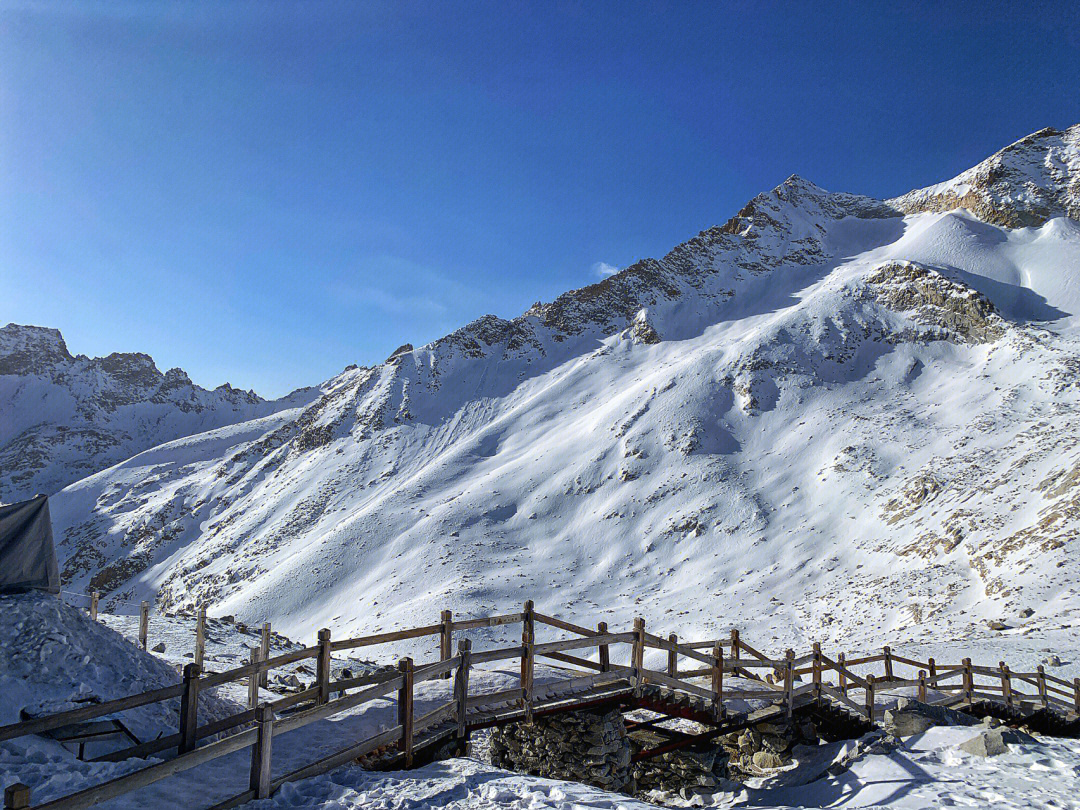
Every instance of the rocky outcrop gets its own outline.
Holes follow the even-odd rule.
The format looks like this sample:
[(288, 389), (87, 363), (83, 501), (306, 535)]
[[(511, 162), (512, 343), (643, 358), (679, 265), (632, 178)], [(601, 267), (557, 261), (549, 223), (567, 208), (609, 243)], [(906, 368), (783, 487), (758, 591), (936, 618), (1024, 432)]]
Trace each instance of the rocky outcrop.
[(900, 698), (895, 708), (887, 710), (884, 715), (882, 726), (887, 733), (895, 737), (902, 738), (920, 734), (934, 726), (969, 726), (976, 725), (978, 721), (971, 716), (954, 710), (921, 702), (908, 698)]
[(988, 299), (966, 285), (948, 278), (938, 271), (913, 262), (888, 262), (876, 268), (867, 278), (866, 282), (874, 298), (888, 309), (905, 314), (921, 325), (933, 328), (912, 337), (926, 339), (938, 338), (968, 343), (988, 343), (997, 340), (1005, 333), (1006, 323)]

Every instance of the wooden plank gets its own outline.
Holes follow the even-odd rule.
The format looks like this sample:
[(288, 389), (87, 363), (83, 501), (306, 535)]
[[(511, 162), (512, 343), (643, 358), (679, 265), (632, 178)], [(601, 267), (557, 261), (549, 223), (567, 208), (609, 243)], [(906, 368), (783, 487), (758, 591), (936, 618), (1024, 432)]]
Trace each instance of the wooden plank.
[(279, 734), (300, 728), (338, 713), (343, 710), (384, 696), (399, 689), (403, 682), (403, 677), (398, 672), (390, 672), (383, 682), (356, 693), (338, 698), (327, 703), (292, 715), (276, 722), (274, 733)]
[(610, 644), (634, 642), (634, 633), (610, 633), (604, 636), (594, 636), (587, 638), (573, 638), (533, 645), (534, 655), (593, 647), (603, 643)]
[(416, 718), (413, 727), (414, 734), (418, 734), (433, 726), (437, 725), (453, 717), (455, 712), (456, 702), (450, 701)]
[(406, 657), (399, 661), (398, 669), (402, 676), (402, 685), (398, 693), (398, 723), (402, 730), (399, 748), (405, 759), (405, 768), (411, 767), (413, 763), (414, 723), (414, 665), (411, 658)]
[(83, 810), (94, 805), (146, 786), (204, 763), (254, 744), (257, 734), (256, 729), (250, 729), (209, 744), (165, 762), (153, 765), (106, 782), (37, 806), (33, 810)]
[(317, 702), (321, 704), (327, 703), (330, 698), (329, 687), (331, 675), (331, 632), (327, 627), (318, 631), (319, 652), (316, 662), (316, 684), (319, 690)]
[(179, 730), (178, 753), (182, 754), (193, 749), (196, 741), (199, 682), (200, 668), (198, 664), (191, 663), (184, 666), (183, 677), (183, 684), (184, 690), (181, 696), (181, 701), (179, 721)]
[[(599, 664), (601, 671), (608, 671), (610, 668), (610, 654), (609, 645), (605, 644), (599, 644)], [(597, 626), (597, 635), (605, 635), (609, 632), (606, 622), (599, 622)], [(1077, 699), (1078, 711), (1080, 711), (1080, 682), (1078, 682), (1077, 691)]]
[(467, 736), (466, 718), (468, 707), (469, 675), (471, 664), (471, 641), (467, 639), (459, 640), (458, 656), (460, 663), (456, 673), (454, 685), (455, 711), (457, 722), (456, 734), (463, 747)]
[(826, 684), (821, 684), (821, 691), (832, 699), (842, 704), (856, 714), (863, 714), (863, 709), (851, 700), (837, 690)]
[[(375, 672), (331, 682), (330, 687), (331, 693), (340, 692), (350, 689), (379, 682), (390, 670), (383, 670)], [(317, 692), (317, 685), (304, 691), (307, 692)]]
[(269, 704), (278, 712), (309, 700), (313, 701), (317, 700), (318, 690), (316, 685), (304, 690), (274, 701)]
[(520, 658), (523, 654), (523, 647), (519, 646), (505, 648), (487, 651), (479, 653), (473, 653), (471, 660), (474, 665), (515, 658)]
[[(339, 640), (331, 643), (331, 650), (335, 652), (345, 650), (421, 637), (441, 633), (443, 628), (442, 624), (433, 625), (376, 634), (357, 638)], [(462, 624), (454, 622), (455, 629), (461, 628)]]
[(478, 708), (496, 703), (515, 702), (520, 702), (522, 695), (522, 691), (519, 686), (510, 689), (489, 693), (475, 695), (467, 699), (467, 709)]
[(707, 654), (699, 652), (689, 645), (679, 643), (670, 639), (664, 639), (649, 633), (645, 633), (645, 640), (646, 646), (658, 649), (662, 649), (688, 657), (711, 666), (713, 662), (712, 657)]
[(66, 725), (100, 717), (125, 710), (182, 696), (184, 688), (182, 682), (174, 685), (113, 700), (98, 704), (94, 704), (50, 715), (0, 727), (0, 741), (11, 739), (31, 734), (38, 734)]
[(460, 621), (455, 621), (453, 625), (454, 630), (460, 630), (475, 629), (485, 627), (493, 627), (516, 623), (521, 621), (522, 617), (520, 613), (514, 613)]
[(418, 683), (443, 677), (448, 674), (459, 665), (459, 659), (455, 657), (444, 660), (416, 668), (414, 672), (414, 683)]
[(372, 737), (287, 774), (271, 782), (271, 792), (275, 791), (286, 782), (295, 781), (324, 773), (346, 764), (360, 757), (391, 744), (400, 738), (402, 731), (401, 726), (396, 726)]
[(895, 662), (900, 663), (919, 669), (928, 669), (928, 663), (925, 663), (897, 655), (894, 652), (891, 659)]
[(542, 657), (563, 663), (599, 671), (603, 671), (601, 664), (582, 658), (556, 652), (554, 653), (537, 653), (538, 657)]
[(255, 798), (260, 799), (268, 797), (270, 793), (272, 742), (273, 736), (274, 711), (268, 706), (264, 705), (256, 708), (256, 740), (252, 748), (252, 754), (249, 779), (249, 790), (255, 791)]
[(701, 697), (711, 701), (715, 698), (715, 694), (710, 690), (672, 678), (663, 673), (643, 669), (642, 674), (647, 677), (649, 683), (654, 683)]
[(566, 631), (576, 633), (585, 636), (595, 636), (597, 633), (584, 627), (550, 616), (534, 611), (533, 616), (534, 620)]
[(875, 663), (884, 660), (884, 654), (878, 654), (876, 655), (864, 656), (859, 658), (847, 659), (845, 664), (848, 668), (859, 665), (870, 663)]

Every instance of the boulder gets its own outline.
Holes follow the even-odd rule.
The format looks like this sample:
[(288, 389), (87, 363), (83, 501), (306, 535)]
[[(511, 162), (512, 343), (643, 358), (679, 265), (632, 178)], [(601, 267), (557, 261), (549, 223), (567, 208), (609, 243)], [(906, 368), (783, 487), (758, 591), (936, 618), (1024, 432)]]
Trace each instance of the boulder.
[(958, 746), (959, 749), (975, 756), (984, 757), (991, 757), (1008, 752), (1007, 744), (1028, 744), (1036, 742), (1035, 738), (1023, 733), (1009, 728), (1000, 727), (990, 729), (979, 734)]
[(937, 725), (953, 726), (957, 725), (970, 726), (975, 725), (979, 722), (973, 717), (953, 710), (924, 703), (908, 698), (900, 698), (895, 708), (887, 710), (884, 715), (882, 726), (887, 733), (895, 737), (907, 737), (922, 733), (931, 727)]
[(784, 766), (784, 762), (780, 756), (768, 751), (760, 750), (753, 753), (752, 762), (755, 767), (762, 770), (773, 770)]
[(162, 642), (151, 648), (151, 652), (162, 653), (166, 651), (166, 645)]

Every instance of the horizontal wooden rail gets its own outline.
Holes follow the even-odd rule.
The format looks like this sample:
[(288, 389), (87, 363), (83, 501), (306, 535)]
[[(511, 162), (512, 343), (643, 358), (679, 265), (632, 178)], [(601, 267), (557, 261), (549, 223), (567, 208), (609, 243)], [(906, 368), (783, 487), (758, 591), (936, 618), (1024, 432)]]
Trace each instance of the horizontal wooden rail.
[(709, 655), (701, 653), (687, 645), (671, 641), (649, 633), (645, 633), (645, 642), (647, 647), (666, 650), (682, 655), (706, 664), (712, 665), (714, 661), (713, 657)]
[(0, 727), (0, 741), (11, 739), (32, 734), (38, 734), (67, 725), (174, 698), (180, 697), (183, 692), (183, 683), (170, 686), (79, 708)]
[(552, 652), (550, 653), (537, 653), (538, 656), (557, 661), (567, 664), (595, 670), (602, 670), (602, 665), (587, 659), (568, 655), (558, 652)]
[(593, 636), (588, 638), (574, 638), (534, 645), (534, 653), (537, 655), (598, 646), (603, 644), (632, 643), (635, 639), (634, 633), (609, 633), (609, 634)]
[(521, 645), (513, 647), (506, 648), (474, 653), (471, 654), (471, 663), (475, 665), (509, 659), (522, 657), (524, 649)]
[(593, 636), (598, 635), (598, 632), (563, 620), (534, 611), (533, 616), (534, 620), (565, 631), (579, 634), (585, 636)]
[(518, 613), (514, 613), (474, 619), (452, 622), (451, 626), (453, 630), (466, 630), (487, 627), (492, 627), (510, 624), (518, 623), (522, 621), (522, 614)]
[(399, 641), (431, 635), (440, 634), (443, 630), (443, 624), (436, 624), (422, 627), (388, 632), (362, 637), (332, 641), (329, 648), (334, 652)]

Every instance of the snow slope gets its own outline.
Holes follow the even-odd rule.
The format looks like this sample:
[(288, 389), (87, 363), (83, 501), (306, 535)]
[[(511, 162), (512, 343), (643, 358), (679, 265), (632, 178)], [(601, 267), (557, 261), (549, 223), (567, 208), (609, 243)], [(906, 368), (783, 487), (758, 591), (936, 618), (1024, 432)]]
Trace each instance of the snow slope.
[[(734, 625), (769, 650), (816, 640), (848, 647), (917, 644), (953, 639), (1014, 645), (1027, 656), (1075, 637), (1080, 560), (1072, 546), (1080, 521), (1080, 344), (1080, 230), (1075, 203), (1080, 174), (1080, 127), (1025, 138), (954, 181), (889, 201), (827, 192), (796, 176), (753, 200), (729, 222), (701, 233), (659, 260), (645, 260), (596, 285), (569, 293), (510, 321), (487, 316), (428, 346), (402, 351), (378, 367), (345, 370), (307, 407), (169, 442), (71, 485), (53, 500), (52, 513), (68, 588), (103, 587), (116, 599), (156, 598), (165, 609), (189, 608), (208, 599), (213, 614), (265, 621), (296, 639), (329, 625), (338, 633), (432, 622), (443, 607), (464, 615), (501, 612), (532, 597), (540, 610), (585, 622), (644, 616), (652, 627), (705, 638)], [(999, 618), (1014, 628), (999, 636), (984, 623)]]
[(98, 359), (71, 355), (59, 330), (10, 323), (0, 330), (0, 476), (0, 502), (16, 502), (39, 493), (52, 494), (70, 483), (162, 442), (306, 404), (318, 394), (317, 389), (302, 389), (274, 402), (264, 401), (252, 391), (240, 391), (225, 384), (210, 392), (192, 383), (182, 368), (161, 373), (147, 354), (115, 353)]

